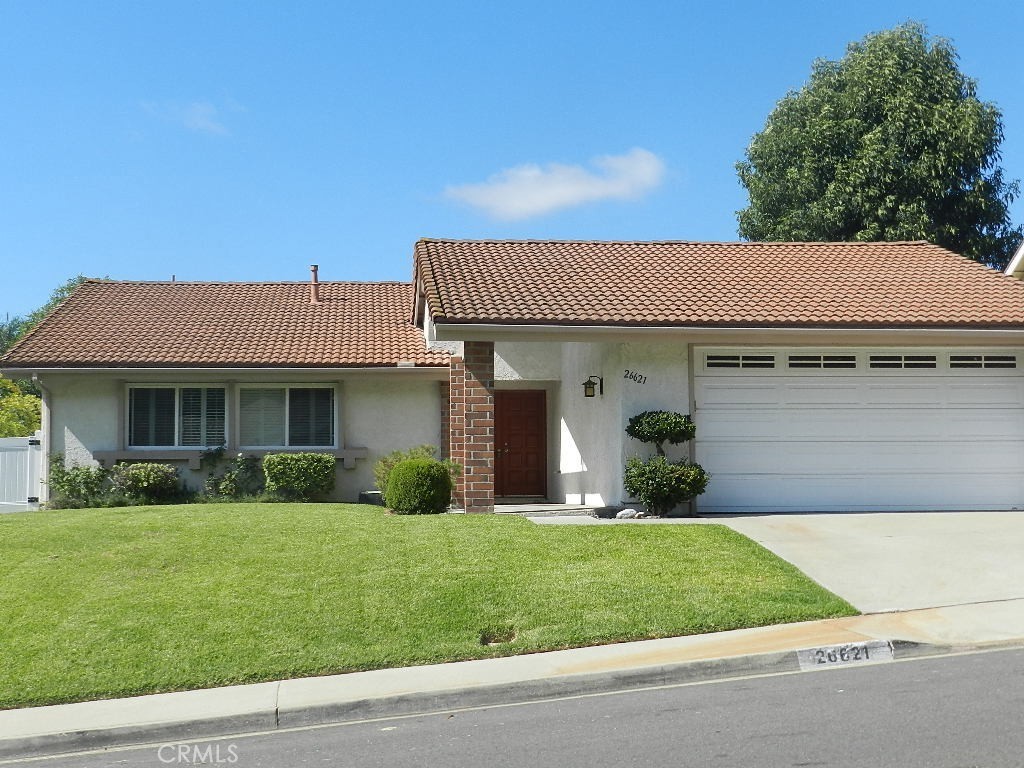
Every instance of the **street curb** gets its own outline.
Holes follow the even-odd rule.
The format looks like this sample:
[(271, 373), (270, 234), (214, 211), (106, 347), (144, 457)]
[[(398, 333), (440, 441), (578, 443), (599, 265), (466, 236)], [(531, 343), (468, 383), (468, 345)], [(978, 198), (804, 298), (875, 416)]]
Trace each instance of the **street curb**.
[(242, 714), (169, 723), (119, 727), (67, 732), (9, 739), (0, 738), (0, 760), (4, 761), (24, 758), (58, 756), (67, 753), (152, 743), (185, 741), (206, 737), (214, 738), (235, 733), (247, 733), (277, 729), (276, 713), (273, 709)]
[[(748, 676), (801, 672), (797, 649), (783, 651), (562, 676), (370, 698), (285, 707), (255, 709), (226, 716), (144, 725), (93, 729), (5, 739), (0, 737), (0, 761), (46, 756), (113, 747), (178, 742), (308, 726), (431, 713), (453, 710), (531, 702), (573, 695), (587, 695), (636, 690), (661, 686), (691, 684)], [(964, 652), (1020, 647), (1022, 640), (959, 646), (892, 640), (893, 660), (939, 656)], [(278, 692), (288, 681), (278, 682)], [(867, 662), (876, 665), (888, 662)]]
[(583, 695), (642, 689), (666, 685), (702, 682), (754, 674), (797, 671), (799, 667), (794, 650), (665, 665), (536, 679), (439, 691), (430, 691), (289, 709), (278, 709), (279, 727), (283, 728), (403, 715), (422, 714), (446, 710), (523, 703), (572, 695)]

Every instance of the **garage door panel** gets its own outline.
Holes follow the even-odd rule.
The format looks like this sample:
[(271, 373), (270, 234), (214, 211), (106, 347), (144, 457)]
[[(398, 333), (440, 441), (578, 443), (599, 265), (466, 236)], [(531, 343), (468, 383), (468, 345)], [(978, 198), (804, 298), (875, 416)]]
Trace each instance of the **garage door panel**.
[(785, 470), (784, 466), (779, 460), (778, 452), (771, 450), (773, 443), (765, 442), (755, 444), (763, 450), (747, 450), (743, 441), (719, 441), (711, 444), (697, 443), (696, 454), (697, 462), (714, 476), (724, 473), (735, 474), (776, 474)]
[[(1009, 506), (1024, 495), (1024, 484), (1000, 474), (984, 475), (965, 474), (961, 475), (922, 473), (909, 478), (893, 476), (793, 477), (785, 480), (770, 476), (737, 476), (729, 478), (735, 483), (736, 490), (709, 487), (708, 492), (699, 499), (701, 512), (788, 511), (958, 510), (983, 509), (997, 509)], [(932, 488), (934, 493), (924, 498), (917, 489), (923, 486)]]
[(864, 483), (864, 477), (851, 477), (837, 478), (810, 476), (801, 476), (783, 479), (777, 476), (749, 475), (738, 475), (731, 478), (733, 489), (709, 485), (708, 492), (699, 498), (701, 511), (817, 510), (843, 505), (853, 498), (858, 498)]
[(781, 413), (776, 411), (732, 410), (706, 411), (701, 420), (700, 431), (716, 435), (719, 439), (728, 440), (733, 438), (775, 440), (780, 433), (782, 426), (780, 422)]
[(795, 440), (826, 440), (857, 439), (862, 433), (862, 418), (858, 412), (850, 409), (838, 410), (813, 410), (803, 409), (787, 413), (780, 411), (775, 412), (776, 421), (780, 424), (780, 429), (773, 435), (768, 436), (775, 438), (776, 442)]
[(844, 406), (859, 405), (862, 400), (862, 385), (855, 381), (839, 384), (830, 384), (825, 381), (816, 382), (811, 380), (800, 383), (788, 383), (783, 389), (783, 401), (786, 406), (817, 405), (833, 405)]
[(708, 382), (702, 389), (701, 396), (697, 407), (713, 407), (732, 406), (745, 407), (751, 405), (770, 405), (779, 403), (779, 387), (775, 382), (761, 383), (744, 383), (734, 378), (727, 378), (722, 383)]
[(979, 381), (975, 379), (966, 380), (954, 380), (948, 385), (946, 402), (950, 405), (965, 407), (1019, 407), (1024, 404), (1024, 390), (1020, 382), (1008, 381), (995, 382), (991, 381)]
[(1018, 440), (1024, 433), (1024, 410), (968, 409), (966, 410), (952, 410), (943, 415), (935, 417), (945, 419), (947, 433), (952, 441), (963, 441), (984, 440), (989, 441)]
[(994, 441), (992, 442), (971, 442), (952, 445), (945, 457), (945, 463), (935, 465), (949, 474), (968, 473), (998, 473), (1017, 474), (1024, 463), (1024, 442), (1002, 442)]
[(853, 413), (859, 417), (859, 438), (873, 442), (893, 441), (944, 440), (950, 436), (950, 430), (942, 409), (931, 408), (911, 409), (873, 409)]
[(942, 387), (936, 383), (902, 383), (885, 381), (865, 384), (865, 406), (884, 406), (888, 405), (911, 406), (916, 408), (939, 407), (945, 405), (945, 396)]

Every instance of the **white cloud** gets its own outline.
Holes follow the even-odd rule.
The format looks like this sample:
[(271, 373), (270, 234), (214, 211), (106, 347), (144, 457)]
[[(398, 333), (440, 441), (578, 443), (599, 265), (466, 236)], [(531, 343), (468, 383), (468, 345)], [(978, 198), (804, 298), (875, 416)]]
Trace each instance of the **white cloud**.
[(184, 126), (193, 131), (218, 135), (227, 135), (229, 131), (219, 117), (217, 107), (207, 102), (192, 102), (184, 107), (181, 115)]
[(448, 186), (445, 190), (445, 196), (481, 210), (495, 218), (505, 220), (521, 220), (601, 200), (638, 198), (661, 183), (665, 169), (663, 161), (652, 152), (639, 148), (634, 148), (622, 155), (608, 155), (595, 158), (591, 161), (594, 171), (579, 165), (550, 163), (542, 167), (536, 164), (526, 164), (503, 170), (491, 176), (485, 182)]
[[(225, 136), (231, 134), (221, 117), (218, 109), (214, 104), (204, 101), (195, 101), (183, 104), (164, 102), (142, 102), (143, 109), (151, 115), (179, 124), (190, 131), (207, 134)], [(229, 108), (239, 112), (233, 106), (229, 104)]]

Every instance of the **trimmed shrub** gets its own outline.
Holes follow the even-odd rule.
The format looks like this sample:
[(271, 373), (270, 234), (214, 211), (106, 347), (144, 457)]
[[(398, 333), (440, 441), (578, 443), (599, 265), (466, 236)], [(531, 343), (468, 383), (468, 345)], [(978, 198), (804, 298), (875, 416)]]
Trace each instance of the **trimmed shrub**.
[[(437, 450), (436, 446), (425, 444), (405, 450), (398, 450), (386, 455), (376, 462), (374, 466), (374, 472), (377, 488), (381, 493), (383, 502), (387, 506), (387, 488), (390, 474), (396, 464), (402, 461), (417, 459), (434, 460)], [(438, 461), (446, 467), (451, 477), (453, 486), (462, 473), (462, 465), (447, 459)]]
[(112, 493), (145, 503), (160, 503), (174, 500), (182, 495), (182, 488), (176, 467), (168, 464), (154, 463), (117, 463), (108, 474)]
[(409, 459), (398, 463), (391, 469), (385, 494), (387, 506), (393, 511), (399, 514), (435, 514), (444, 512), (448, 507), (451, 500), (453, 485), (451, 470), (445, 463), (432, 459)]
[(680, 504), (690, 500), (703, 493), (706, 489), (710, 476), (700, 465), (684, 461), (670, 461), (662, 456), (657, 456), (646, 461), (634, 457), (628, 458), (624, 476), (624, 487), (629, 494), (639, 500), (650, 513), (660, 515), (667, 514)]
[(336, 460), (334, 456), (321, 453), (267, 454), (263, 460), (263, 469), (266, 480), (266, 490), (271, 494), (284, 500), (309, 501), (325, 496), (333, 490), (335, 483)]
[(390, 474), (395, 465), (402, 461), (414, 459), (434, 459), (438, 450), (434, 445), (425, 444), (404, 450), (397, 450), (385, 455), (374, 464), (373, 471), (377, 489), (382, 493), (382, 497), (386, 504), (386, 491)]
[(666, 442), (675, 445), (694, 439), (696, 429), (694, 424), (688, 415), (667, 411), (647, 411), (630, 418), (625, 431), (629, 436), (642, 442), (653, 443), (659, 456), (664, 456), (665, 452), (662, 444)]

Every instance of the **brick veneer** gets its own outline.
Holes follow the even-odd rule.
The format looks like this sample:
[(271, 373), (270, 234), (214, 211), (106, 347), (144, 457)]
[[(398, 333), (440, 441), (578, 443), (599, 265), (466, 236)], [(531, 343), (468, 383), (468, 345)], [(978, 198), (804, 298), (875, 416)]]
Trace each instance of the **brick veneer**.
[(451, 360), (449, 388), (449, 447), (451, 459), (464, 467), (456, 488), (456, 498), (468, 513), (485, 513), (494, 511), (494, 353), (493, 342), (468, 342), (464, 343), (464, 357), (453, 356)]

